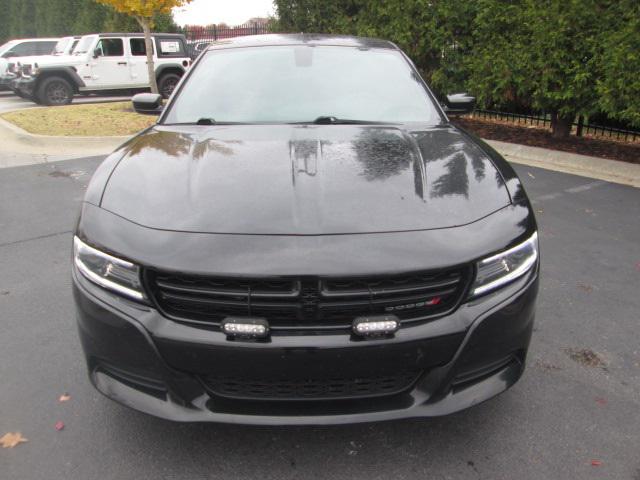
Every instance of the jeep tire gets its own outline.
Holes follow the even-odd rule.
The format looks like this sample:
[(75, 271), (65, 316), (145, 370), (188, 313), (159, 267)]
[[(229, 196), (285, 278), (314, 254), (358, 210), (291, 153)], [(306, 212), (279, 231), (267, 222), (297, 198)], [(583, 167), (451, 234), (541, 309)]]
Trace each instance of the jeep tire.
[(159, 92), (162, 96), (165, 99), (169, 98), (171, 94), (177, 85), (181, 78), (180, 74), (172, 73), (165, 73), (160, 76), (158, 82), (158, 88)]
[(67, 105), (71, 103), (73, 98), (74, 92), (72, 85), (64, 78), (56, 76), (51, 76), (43, 80), (37, 88), (36, 96), (37, 103), (50, 106)]

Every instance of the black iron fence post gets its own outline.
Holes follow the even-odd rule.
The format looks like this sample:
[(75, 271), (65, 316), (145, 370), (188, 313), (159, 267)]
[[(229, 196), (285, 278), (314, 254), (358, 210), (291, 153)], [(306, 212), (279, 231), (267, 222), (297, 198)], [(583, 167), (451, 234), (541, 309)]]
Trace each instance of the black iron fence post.
[(581, 137), (583, 134), (584, 120), (584, 116), (582, 115), (581, 114), (578, 118), (578, 120), (576, 132), (576, 136)]

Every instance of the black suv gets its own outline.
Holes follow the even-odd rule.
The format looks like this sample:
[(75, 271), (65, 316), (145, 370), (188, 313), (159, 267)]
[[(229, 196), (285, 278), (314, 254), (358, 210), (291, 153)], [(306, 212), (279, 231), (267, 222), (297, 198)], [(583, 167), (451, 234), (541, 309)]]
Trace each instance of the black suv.
[[(443, 415), (469, 407), (497, 395), (515, 383), (522, 374), (533, 325), (539, 262), (536, 220), (521, 184), (510, 165), (485, 143), (450, 124), (444, 110), (468, 111), (474, 99), (453, 95), (443, 110), (408, 58), (392, 43), (371, 38), (301, 35), (254, 36), (214, 43), (201, 55), (164, 110), (157, 124), (123, 145), (100, 165), (88, 187), (74, 239), (73, 280), (80, 334), (93, 384), (108, 397), (141, 411), (172, 420), (268, 424), (331, 424)], [(159, 95), (142, 94), (133, 98), (136, 109), (149, 113), (162, 109)]]

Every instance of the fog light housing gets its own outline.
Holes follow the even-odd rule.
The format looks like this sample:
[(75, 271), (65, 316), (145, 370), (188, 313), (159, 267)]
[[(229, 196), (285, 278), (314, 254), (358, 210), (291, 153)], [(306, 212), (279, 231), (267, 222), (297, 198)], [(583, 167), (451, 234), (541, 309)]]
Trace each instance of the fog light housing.
[(382, 315), (384, 316), (359, 317), (354, 320), (352, 327), (354, 334), (361, 336), (380, 336), (389, 335), (395, 332), (399, 329), (400, 323), (399, 319), (393, 315)]
[(269, 333), (269, 326), (267, 321), (263, 319), (235, 318), (226, 318), (221, 324), (222, 331), (229, 337), (236, 338), (234, 337), (242, 338), (257, 339), (267, 337)]

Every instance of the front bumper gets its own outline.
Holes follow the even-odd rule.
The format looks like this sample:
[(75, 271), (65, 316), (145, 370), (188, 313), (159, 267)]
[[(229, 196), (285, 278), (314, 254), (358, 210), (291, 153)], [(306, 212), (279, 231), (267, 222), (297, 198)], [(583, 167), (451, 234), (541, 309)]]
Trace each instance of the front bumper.
[[(176, 323), (164, 317), (153, 308), (139, 305), (108, 293), (74, 272), (73, 279), (80, 337), (86, 355), (91, 381), (100, 392), (121, 403), (140, 411), (174, 421), (277, 425), (339, 424), (446, 415), (478, 404), (504, 391), (517, 381), (522, 373), (533, 326), (538, 280), (536, 271), (498, 291), (462, 305), (450, 315), (424, 324), (401, 328), (392, 338), (362, 341), (353, 340), (346, 335), (296, 336), (274, 336), (269, 343), (231, 342), (223, 334)], [(329, 375), (333, 372), (357, 376), (383, 368), (407, 368), (419, 369), (421, 375), (409, 388), (401, 392), (375, 398), (330, 400), (239, 400), (217, 395), (203, 384), (202, 377), (211, 373), (238, 375), (248, 372), (258, 376), (276, 371), (286, 376)]]
[(13, 92), (24, 97), (29, 98), (33, 96), (34, 91), (36, 82), (34, 77), (20, 77), (11, 81), (9, 87)]

